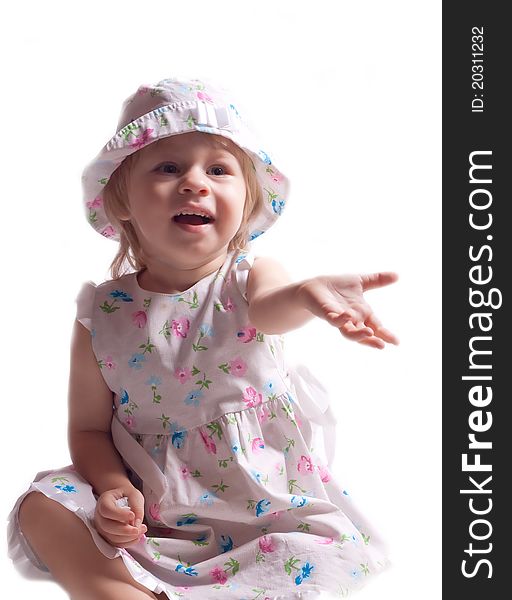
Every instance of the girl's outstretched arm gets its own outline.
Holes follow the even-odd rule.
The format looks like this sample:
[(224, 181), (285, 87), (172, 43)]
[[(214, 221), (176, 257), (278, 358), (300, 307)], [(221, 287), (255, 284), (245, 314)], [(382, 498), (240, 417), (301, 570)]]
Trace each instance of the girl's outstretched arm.
[[(110, 432), (113, 413), (113, 394), (106, 384), (102, 376), (92, 349), (90, 332), (79, 322), (75, 321), (72, 338), (69, 389), (69, 407), (68, 438), (71, 457), (76, 470), (89, 482), (99, 497), (95, 518), (96, 525), (101, 534), (112, 543), (119, 546), (126, 545), (140, 536), (146, 526), (140, 526), (144, 516), (144, 499), (141, 493), (131, 484), (122, 461), (112, 441)], [(127, 496), (130, 509), (120, 507), (115, 501)]]
[(249, 317), (253, 325), (263, 333), (272, 334), (284, 333), (300, 326), (314, 316), (318, 316), (337, 328), (348, 339), (380, 349), (385, 347), (385, 343), (398, 344), (398, 339), (388, 330), (384, 328), (363, 296), (365, 291), (387, 285), (396, 281), (398, 277), (395, 273), (387, 272), (364, 275), (336, 275), (318, 276), (295, 283), (291, 283), (285, 271), (275, 260), (268, 258), (258, 258), (249, 273), (247, 292), (249, 307)]
[(267, 334), (281, 334), (300, 327), (313, 318), (313, 313), (305, 307), (300, 297), (299, 292), (302, 282), (293, 283), (285, 269), (274, 259), (266, 257), (257, 257), (250, 271), (247, 284), (247, 297), (249, 305), (248, 314), (250, 322), (260, 331)]

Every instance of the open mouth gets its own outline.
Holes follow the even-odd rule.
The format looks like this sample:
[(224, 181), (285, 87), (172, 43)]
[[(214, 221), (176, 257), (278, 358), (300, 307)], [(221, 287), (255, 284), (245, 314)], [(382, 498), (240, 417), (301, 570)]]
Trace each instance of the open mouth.
[(196, 214), (178, 214), (173, 217), (173, 220), (178, 223), (192, 225), (202, 225), (207, 224), (213, 222), (213, 218), (204, 215)]

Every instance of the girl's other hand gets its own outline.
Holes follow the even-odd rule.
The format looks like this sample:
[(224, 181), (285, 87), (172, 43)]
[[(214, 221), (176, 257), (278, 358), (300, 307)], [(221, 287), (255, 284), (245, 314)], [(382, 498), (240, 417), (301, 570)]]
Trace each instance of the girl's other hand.
[[(125, 547), (137, 542), (142, 535), (147, 531), (147, 527), (142, 522), (144, 515), (144, 497), (141, 492), (134, 487), (129, 488), (119, 487), (102, 493), (98, 498), (94, 518), (95, 527), (103, 538), (114, 546)], [(128, 506), (121, 506), (115, 502), (125, 496), (128, 500)]]
[(338, 328), (342, 335), (353, 341), (380, 349), (384, 348), (386, 343), (399, 344), (398, 338), (383, 326), (363, 297), (365, 291), (394, 283), (398, 278), (398, 274), (391, 272), (381, 272), (367, 275), (318, 276), (304, 281), (299, 291), (305, 307), (315, 315), (326, 320), (332, 325)]

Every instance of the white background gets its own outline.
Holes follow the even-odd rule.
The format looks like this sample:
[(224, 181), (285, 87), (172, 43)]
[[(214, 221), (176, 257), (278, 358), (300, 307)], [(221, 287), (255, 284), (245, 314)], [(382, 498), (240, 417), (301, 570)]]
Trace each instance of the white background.
[[(95, 233), (82, 216), (80, 173), (114, 132), (122, 101), (140, 85), (173, 75), (210, 76), (238, 92), (265, 142), (292, 180), (292, 195), (281, 222), (252, 245), (256, 254), (277, 256), (296, 280), (316, 274), (394, 270), (401, 276), (398, 284), (366, 294), (381, 321), (401, 338), (401, 346), (378, 351), (352, 343), (319, 319), (286, 336), (289, 355), (307, 365), (329, 387), (338, 423), (336, 474), (388, 543), (394, 566), (360, 592), (361, 599), (428, 600), (441, 598), (440, 427), (441, 139), (441, 2), (373, 1), (358, 2), (245, 1), (125, 2), (24, 2), (3, 11), (2, 56), (2, 268), (3, 471), (1, 514), (5, 515), (37, 471), (67, 464), (66, 409), (70, 334), (75, 310), (74, 300), (82, 282), (105, 280), (116, 245)], [(2, 597), (66, 598), (55, 584), (22, 580), (1, 551)]]

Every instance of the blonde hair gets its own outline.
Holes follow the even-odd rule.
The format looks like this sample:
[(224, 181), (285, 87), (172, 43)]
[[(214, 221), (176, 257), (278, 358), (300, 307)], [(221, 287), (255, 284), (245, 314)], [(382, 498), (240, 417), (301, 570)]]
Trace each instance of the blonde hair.
[[(130, 221), (121, 218), (129, 212), (128, 190), (129, 178), (132, 169), (137, 162), (140, 155), (138, 150), (125, 158), (118, 168), (113, 172), (103, 191), (104, 209), (111, 223), (119, 233), (120, 239), (118, 250), (110, 266), (110, 273), (113, 280), (118, 279), (129, 271), (129, 264), (136, 272), (146, 267), (143, 251), (138, 239), (135, 229)], [(258, 182), (254, 165), (249, 155), (234, 143), (221, 136), (210, 134), (204, 134), (216, 140), (238, 159), (243, 173), (246, 186), (246, 195), (242, 218), (240, 227), (228, 246), (229, 251), (246, 249), (249, 234), (248, 223), (251, 218), (261, 210), (263, 203), (261, 188)], [(153, 143), (157, 144), (160, 140)]]

